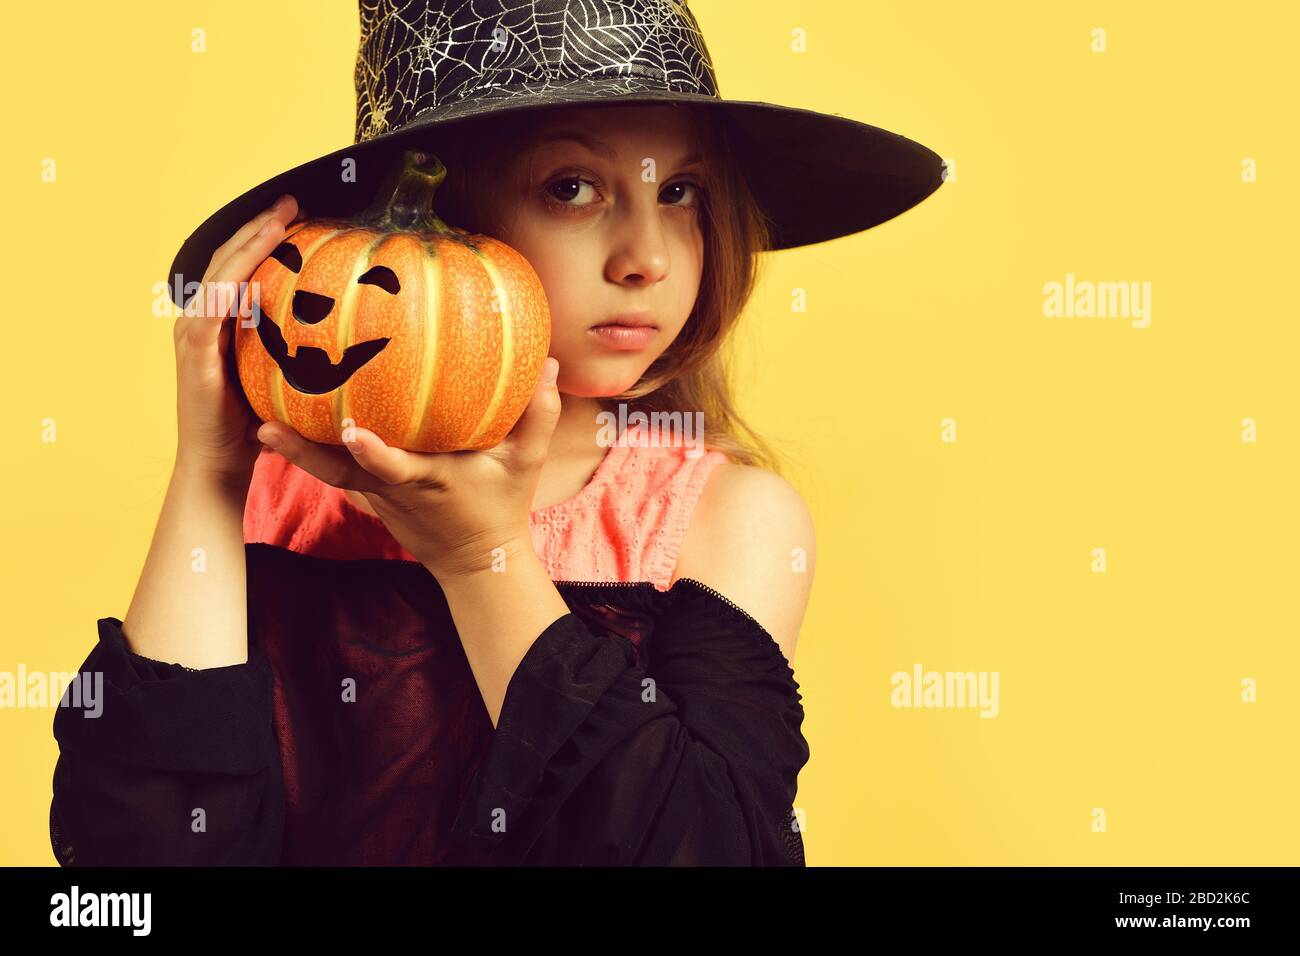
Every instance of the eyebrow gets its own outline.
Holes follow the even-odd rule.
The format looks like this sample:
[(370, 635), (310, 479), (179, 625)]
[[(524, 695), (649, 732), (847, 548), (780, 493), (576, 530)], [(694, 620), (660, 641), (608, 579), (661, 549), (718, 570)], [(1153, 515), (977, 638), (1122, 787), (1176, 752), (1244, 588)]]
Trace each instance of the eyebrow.
[[(612, 161), (616, 159), (617, 155), (613, 148), (603, 141), (593, 137), (579, 130), (566, 128), (553, 130), (540, 135), (536, 144), (539, 147), (544, 144), (557, 141), (573, 141), (585, 147), (591, 151), (604, 156)], [(682, 168), (693, 163), (702, 162), (703, 158), (698, 152), (692, 152), (680, 160), (677, 165)]]

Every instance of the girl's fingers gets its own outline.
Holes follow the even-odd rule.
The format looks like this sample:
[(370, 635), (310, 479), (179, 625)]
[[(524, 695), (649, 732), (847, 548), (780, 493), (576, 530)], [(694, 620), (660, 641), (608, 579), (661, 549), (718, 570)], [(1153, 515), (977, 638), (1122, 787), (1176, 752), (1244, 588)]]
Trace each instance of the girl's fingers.
[(304, 439), (296, 430), (281, 422), (267, 422), (257, 432), (258, 439), (294, 464), (326, 483), (345, 490), (366, 491), (380, 491), (385, 483), (357, 464), (347, 449)]
[(231, 252), (219, 270), (202, 284), (191, 306), (195, 313), (190, 342), (200, 349), (214, 347), (224, 323), (235, 314), (244, 317), (251, 314), (251, 301), (247, 308), (241, 300), (241, 291), (247, 291), (250, 298), (255, 291), (247, 286), (241, 287), (283, 238), (285, 226), (280, 219), (288, 213), (283, 207), (265, 219), (261, 228), (250, 236), (243, 245)]
[(185, 336), (188, 355), (209, 356), (216, 348), (222, 326), (230, 309), (231, 291), (226, 288), (209, 286), (206, 282), (196, 294), (196, 300), (189, 304), (198, 311), (193, 315), (182, 314), (176, 321), (185, 324)]
[(545, 461), (562, 406), (562, 402), (557, 388), (558, 360), (549, 356), (544, 362), (543, 370), (529, 404), (501, 445), (508, 449), (516, 460), (525, 467), (539, 467)]
[(268, 218), (259, 229), (229, 255), (221, 267), (213, 272), (209, 282), (215, 284), (224, 283), (237, 284), (248, 280), (261, 262), (265, 260), (278, 243), (283, 239), (286, 225), (282, 214), (276, 214)]
[(175, 319), (174, 338), (178, 351), (212, 360), (227, 319), (241, 312), (240, 283), (246, 281), (282, 238), (287, 224), (291, 226), (306, 217), (293, 195), (286, 194), (281, 200), (242, 227), (215, 252), (198, 291)]
[(346, 445), (353, 457), (367, 472), (389, 485), (398, 485), (418, 481), (430, 484), (438, 484), (437, 471), (433, 456), (416, 454), (386, 445), (377, 435), (366, 429), (353, 427), (343, 438), (351, 440)]
[(240, 307), (239, 299), (240, 287), (237, 281), (216, 280), (204, 282), (186, 309), (194, 314), (181, 317), (178, 321), (186, 321), (188, 325), (188, 342), (191, 347), (202, 350), (215, 349), (223, 325)]
[(240, 227), (231, 238), (221, 245), (213, 254), (204, 280), (221, 272), (222, 268), (233, 253), (248, 242), (265, 224), (268, 219), (275, 217), (287, 225), (299, 211), (296, 199), (290, 194), (286, 194), (270, 207)]

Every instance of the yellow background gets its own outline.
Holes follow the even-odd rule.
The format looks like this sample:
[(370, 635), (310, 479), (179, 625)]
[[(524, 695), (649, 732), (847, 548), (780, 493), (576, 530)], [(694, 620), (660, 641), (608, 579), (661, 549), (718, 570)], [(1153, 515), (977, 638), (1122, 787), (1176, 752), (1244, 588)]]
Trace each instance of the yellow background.
[[(796, 660), (812, 757), (799, 782), (809, 864), (1294, 864), (1300, 861), (1297, 759), (1297, 308), (1294, 292), (1297, 206), (1294, 39), (1300, 26), (1292, 4), (787, 2), (694, 0), (725, 95), (838, 112), (912, 137), (956, 161), (956, 179), (902, 218), (855, 236), (770, 256), (743, 335), (742, 408), (804, 463), (793, 477), (815, 514), (820, 560)], [(1, 41), (9, 100), (1, 165), (7, 217), (3, 410), (15, 436), (7, 444), (1, 576), (6, 596), (0, 670), (75, 670), (93, 645), (97, 617), (124, 615), (152, 533), (175, 447), (171, 324), (152, 315), (153, 290), (183, 238), (216, 207), (273, 174), (352, 142), (357, 14), (352, 2), (198, 2), (13, 6)], [(52, 864), (46, 827), (53, 762), (52, 710), (0, 709), (0, 864)], [(889, 675), (918, 663), (928, 670), (998, 670), (1001, 714), (892, 708)], [(1127, 319), (1047, 319), (1042, 310), (1044, 282), (1080, 280), (1152, 282), (1152, 325), (1133, 329)], [(1240, 680), (1257, 680), (1258, 702), (1242, 703)], [(1242, 183), (1242, 158), (1258, 161), (1258, 182)], [(192, 28), (206, 29), (207, 53), (191, 53)], [(57, 183), (40, 182), (43, 158), (57, 160)], [(1241, 441), (1242, 418), (1258, 421), (1258, 442)], [(1090, 571), (1094, 547), (1107, 549), (1107, 573)], [(1107, 53), (1090, 51), (1094, 27), (1106, 29)], [(807, 290), (807, 312), (791, 311), (792, 289)], [(44, 418), (57, 420), (57, 442), (40, 441)], [(1106, 810), (1107, 832), (1092, 832), (1092, 808)], [(791, 51), (793, 29), (807, 30), (807, 52)], [(958, 441), (941, 442), (943, 419), (955, 419)]]

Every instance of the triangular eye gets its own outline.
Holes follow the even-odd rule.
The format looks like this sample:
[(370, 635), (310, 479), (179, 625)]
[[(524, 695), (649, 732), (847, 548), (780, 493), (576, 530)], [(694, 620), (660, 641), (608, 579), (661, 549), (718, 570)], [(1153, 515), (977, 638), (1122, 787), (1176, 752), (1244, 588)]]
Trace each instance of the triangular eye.
[(300, 252), (291, 242), (284, 241), (272, 251), (271, 256), (293, 272), (298, 274), (302, 267), (302, 260)]
[(358, 284), (372, 284), (380, 287), (391, 294), (396, 295), (400, 290), (400, 285), (397, 276), (390, 268), (383, 266), (375, 266), (369, 270), (357, 280)]

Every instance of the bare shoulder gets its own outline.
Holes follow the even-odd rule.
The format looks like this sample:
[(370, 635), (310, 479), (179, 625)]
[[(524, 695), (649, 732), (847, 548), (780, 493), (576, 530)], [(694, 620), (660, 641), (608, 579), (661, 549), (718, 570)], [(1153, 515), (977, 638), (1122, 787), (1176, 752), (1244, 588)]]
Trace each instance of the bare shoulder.
[(716, 465), (706, 482), (681, 547), (673, 579), (693, 578), (717, 591), (745, 610), (772, 635), (789, 661), (793, 662), (797, 639), (809, 599), (815, 563), (815, 537), (811, 513), (799, 492), (785, 478), (761, 468), (730, 462)]

